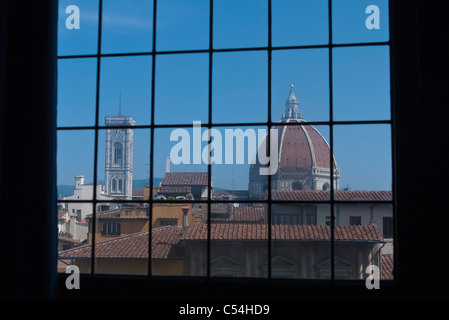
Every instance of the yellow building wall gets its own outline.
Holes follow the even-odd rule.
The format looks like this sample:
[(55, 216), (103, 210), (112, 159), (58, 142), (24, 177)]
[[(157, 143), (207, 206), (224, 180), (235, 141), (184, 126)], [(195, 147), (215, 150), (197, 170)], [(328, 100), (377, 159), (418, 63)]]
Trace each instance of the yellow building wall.
[(152, 274), (155, 275), (183, 275), (184, 273), (184, 261), (182, 260), (167, 260), (163, 259), (165, 260), (153, 260), (152, 263)]
[(194, 221), (192, 210), (191, 211), (192, 206), (191, 204), (179, 203), (181, 204), (173, 203), (159, 203), (153, 205), (152, 220), (152, 228), (160, 227), (160, 218), (174, 217), (178, 217), (177, 224), (178, 226), (182, 226), (183, 222), (183, 214), (182, 207), (186, 206), (189, 207), (188, 216), (188, 224), (192, 224)]
[[(148, 220), (137, 220), (117, 220), (121, 225), (121, 235), (101, 235), (101, 229), (103, 224), (109, 221), (101, 221), (101, 220), (97, 222), (97, 229), (95, 241), (97, 243), (103, 241), (110, 240), (115, 238), (120, 237), (139, 232), (146, 231), (149, 229), (149, 225)], [(89, 244), (93, 240), (89, 237)]]
[[(95, 261), (95, 273), (100, 274), (124, 274), (147, 275), (148, 271), (148, 263), (147, 259), (99, 259)], [(152, 265), (152, 271), (153, 275), (183, 275), (184, 271), (184, 265), (183, 260), (161, 260), (153, 260)], [(91, 259), (66, 259), (66, 263), (75, 265), (80, 269), (80, 273), (90, 273), (91, 263)], [(60, 266), (68, 267), (66, 264)]]
[[(95, 242), (97, 243), (101, 241), (109, 240), (121, 236), (125, 236), (130, 234), (149, 230), (149, 225), (147, 217), (147, 210), (143, 209), (125, 210), (125, 209), (117, 213), (120, 215), (114, 219), (105, 219), (99, 218), (96, 223)], [(101, 232), (103, 224), (109, 222), (114, 220), (121, 224), (121, 235), (102, 235)], [(91, 219), (89, 222), (89, 232), (88, 243), (91, 244), (92, 242), (92, 236), (91, 231), (93, 228), (93, 222)]]
[[(120, 237), (135, 233), (149, 230), (149, 219), (140, 219), (147, 216), (147, 211), (144, 209), (137, 209), (133, 210), (122, 210), (116, 219), (121, 225), (121, 235), (102, 235), (101, 232), (103, 224), (113, 220), (111, 219), (103, 219), (99, 218), (96, 224), (95, 243)], [(99, 259), (95, 261), (95, 273), (112, 274), (147, 274), (148, 266), (148, 261), (145, 259)], [(183, 203), (165, 203), (163, 204), (156, 204), (153, 206), (152, 219), (152, 228), (160, 227), (160, 218), (169, 217), (177, 217), (178, 226), (182, 226), (183, 220), (183, 214), (182, 207), (189, 206), (188, 217), (188, 225), (194, 222), (193, 213), (191, 209), (192, 205)], [(182, 275), (184, 272), (184, 264), (183, 259), (179, 260), (158, 259), (152, 261), (153, 274), (158, 275)], [(89, 273), (91, 264), (90, 259), (76, 259), (72, 261), (67, 260), (66, 263), (78, 265), (81, 273)], [(89, 244), (92, 244), (92, 219), (89, 222)]]
[[(123, 236), (135, 233), (149, 230), (149, 224), (147, 219), (138, 219), (147, 217), (147, 211), (144, 209), (136, 209), (134, 210), (122, 210), (115, 220), (121, 224), (121, 234), (118, 236)], [(182, 226), (183, 222), (183, 214), (182, 207), (186, 206), (189, 207), (188, 216), (188, 224), (194, 223), (194, 218), (191, 204), (179, 203), (163, 203), (153, 205), (152, 220), (152, 228), (160, 227), (160, 218), (175, 217), (177, 218), (177, 225)], [(99, 218), (96, 223), (95, 242), (97, 243), (101, 241), (109, 240), (118, 237), (117, 235), (102, 235), (101, 232), (103, 224), (112, 221), (112, 219), (105, 219)], [(91, 231), (93, 227), (92, 219), (89, 222), (89, 230), (88, 243), (92, 244), (92, 236)]]

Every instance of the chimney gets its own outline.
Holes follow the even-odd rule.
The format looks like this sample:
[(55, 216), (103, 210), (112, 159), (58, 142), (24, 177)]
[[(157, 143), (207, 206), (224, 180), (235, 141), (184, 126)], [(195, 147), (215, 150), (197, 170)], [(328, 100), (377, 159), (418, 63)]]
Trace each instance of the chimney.
[(188, 206), (184, 206), (182, 207), (183, 215), (183, 227), (185, 228), (188, 224), (188, 214), (189, 208)]
[(166, 173), (169, 173), (170, 171), (170, 159), (168, 156), (166, 159)]

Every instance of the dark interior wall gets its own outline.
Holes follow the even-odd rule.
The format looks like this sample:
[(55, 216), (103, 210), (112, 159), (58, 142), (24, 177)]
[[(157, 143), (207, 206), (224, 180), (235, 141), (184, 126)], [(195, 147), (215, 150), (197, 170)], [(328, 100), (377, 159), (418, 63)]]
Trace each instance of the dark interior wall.
[(146, 281), (128, 279), (120, 281), (110, 277), (82, 278), (82, 290), (68, 292), (64, 287), (64, 274), (53, 291), (56, 280), (56, 227), (55, 210), (56, 192), (55, 188), (56, 58), (57, 0), (24, 2), (12, 0), (1, 0), (0, 5), (0, 250), (1, 297), (9, 298), (53, 298), (57, 292), (59, 298), (121, 298), (147, 297), (152, 298), (316, 298), (335, 297), (340, 298), (449, 297), (449, 280), (446, 275), (449, 216), (447, 206), (448, 156), (447, 121), (448, 117), (447, 80), (447, 36), (443, 33), (449, 29), (444, 2), (410, 1), (392, 1), (394, 48), (393, 57), (394, 71), (392, 80), (395, 94), (396, 141), (395, 139), (397, 217), (395, 266), (397, 270), (397, 279), (393, 287), (386, 287), (376, 292), (337, 285), (331, 288), (314, 283), (305, 284), (300, 288), (292, 283), (266, 284), (234, 284), (228, 281), (209, 283), (196, 281), (169, 279)]
[(26, 1), (2, 0), (0, 14), (0, 91), (0, 148), (1, 152), (0, 175), (0, 273), (1, 277), (0, 286), (1, 296), (7, 298), (48, 298), (52, 296), (55, 283), (56, 259), (56, 187), (55, 127), (56, 121), (56, 58), (57, 0), (35, 1)]
[(394, 22), (395, 46), (393, 84), (396, 94), (396, 145), (397, 217), (397, 253), (395, 257), (395, 267), (399, 269), (398, 285), (405, 296), (424, 297), (449, 297), (448, 280), (443, 274), (449, 259), (447, 229), (449, 224), (448, 195), (447, 181), (449, 170), (447, 119), (448, 119), (447, 79), (448, 73), (448, 39), (443, 30), (449, 30), (448, 20), (444, 15), (444, 3), (437, 1), (394, 1)]

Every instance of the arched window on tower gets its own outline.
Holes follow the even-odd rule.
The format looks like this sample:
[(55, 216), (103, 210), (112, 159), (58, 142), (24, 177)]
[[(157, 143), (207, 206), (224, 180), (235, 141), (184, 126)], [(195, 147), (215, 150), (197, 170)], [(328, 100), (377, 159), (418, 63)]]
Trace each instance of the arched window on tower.
[(325, 185), (324, 183), (322, 189), (325, 190), (329, 190), (330, 186), (329, 183), (325, 183)]
[(117, 142), (114, 145), (114, 164), (116, 165), (120, 165), (121, 167), (123, 160), (123, 148), (121, 143)]
[(116, 179), (113, 179), (112, 181), (112, 185), (111, 189), (113, 189), (110, 191), (115, 192), (117, 191), (117, 183)]
[(120, 179), (118, 181), (118, 192), (122, 192), (123, 190), (123, 181), (124, 180)]

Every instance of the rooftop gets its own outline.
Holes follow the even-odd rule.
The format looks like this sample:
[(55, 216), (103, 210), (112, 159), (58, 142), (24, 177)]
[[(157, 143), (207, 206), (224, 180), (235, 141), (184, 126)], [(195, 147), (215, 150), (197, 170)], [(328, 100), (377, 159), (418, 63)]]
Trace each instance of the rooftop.
[[(152, 229), (152, 259), (179, 259), (183, 258), (182, 241), (190, 240), (207, 240), (207, 224), (192, 224), (184, 228), (180, 226), (168, 226)], [(148, 257), (149, 230), (129, 235), (95, 243), (95, 252), (96, 258), (134, 258), (139, 259)], [(268, 226), (255, 224), (211, 224), (211, 240), (267, 240)], [(330, 227), (319, 225), (272, 225), (272, 240), (299, 240), (330, 241)], [(335, 226), (335, 241), (354, 241), (377, 242), (384, 241), (377, 225), (366, 225), (362, 226)], [(70, 258), (89, 259), (91, 255), (91, 245), (83, 245), (78, 247), (59, 252), (59, 259)]]
[[(124, 258), (147, 259), (148, 255), (149, 234), (148, 231), (144, 231), (100, 242), (95, 244), (95, 254), (96, 258)], [(152, 230), (152, 259), (180, 259), (183, 255), (179, 240), (182, 232), (182, 227), (174, 226), (167, 226), (158, 228)], [(84, 245), (78, 247), (66, 250), (59, 253), (59, 258), (78, 258), (83, 259), (90, 258), (91, 254), (91, 245)]]
[(391, 254), (382, 254), (381, 257), (381, 279), (390, 280), (388, 279), (393, 279), (393, 265), (394, 267), (393, 260), (393, 255)]
[[(96, 218), (99, 219), (129, 219), (144, 218), (148, 219), (147, 210), (148, 209), (144, 208), (138, 207), (140, 208), (132, 207), (125, 207), (121, 208), (98, 212), (96, 214)], [(86, 215), (85, 219), (88, 220), (92, 219), (93, 214), (90, 214)], [(135, 211), (139, 211), (139, 215), (129, 214)]]
[(208, 172), (169, 172), (171, 173), (166, 173), (161, 183), (161, 186), (179, 186), (183, 185), (185, 186), (200, 185), (204, 186), (208, 185)]
[[(302, 201), (325, 201), (330, 199), (330, 190), (272, 190), (272, 200)], [(334, 190), (334, 200), (347, 201), (392, 201), (392, 191), (355, 190)]]

